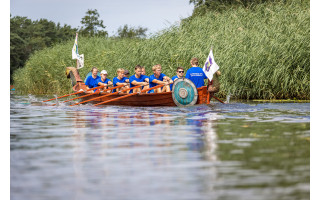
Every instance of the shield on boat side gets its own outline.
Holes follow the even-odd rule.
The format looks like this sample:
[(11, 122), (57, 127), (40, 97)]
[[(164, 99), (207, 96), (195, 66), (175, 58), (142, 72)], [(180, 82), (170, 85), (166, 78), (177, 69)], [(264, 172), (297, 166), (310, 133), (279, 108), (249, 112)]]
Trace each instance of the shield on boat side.
[(174, 103), (178, 106), (188, 106), (196, 104), (198, 96), (197, 88), (196, 87), (192, 81), (186, 78), (182, 78), (175, 81), (174, 81), (172, 89), (172, 96)]

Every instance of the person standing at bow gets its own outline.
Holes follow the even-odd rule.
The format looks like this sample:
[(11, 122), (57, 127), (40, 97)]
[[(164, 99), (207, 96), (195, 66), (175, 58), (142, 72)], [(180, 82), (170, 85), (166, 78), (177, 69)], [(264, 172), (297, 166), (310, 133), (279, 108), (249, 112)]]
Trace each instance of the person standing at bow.
[[(106, 70), (102, 70), (100, 74), (101, 76), (101, 77), (98, 81), (98, 85), (102, 86), (103, 84), (104, 88), (102, 89), (107, 89), (109, 84), (109, 87), (112, 83), (111, 80), (107, 78), (107, 72)], [(112, 92), (110, 91), (110, 90), (106, 92), (108, 93)]]
[[(135, 68), (135, 74), (130, 77), (129, 79), (130, 85), (130, 87), (133, 87), (139, 85), (143, 86), (143, 89), (148, 89), (149, 87), (149, 83), (144, 81), (146, 80), (144, 79), (147, 79), (147, 77), (143, 75), (141, 75), (142, 71), (142, 67), (139, 65), (138, 64)], [(140, 92), (142, 88), (141, 86), (140, 88), (136, 88), (132, 91), (133, 93), (138, 92)]]
[[(125, 70), (123, 68), (119, 68), (118, 70), (117, 68), (117, 72), (118, 76), (113, 78), (113, 87), (122, 85), (121, 89), (120, 88), (114, 89), (114, 93), (116, 90), (116, 92), (120, 91), (120, 90), (129, 88), (129, 79), (125, 77), (124, 78), (124, 74)], [(130, 90), (129, 90), (124, 93), (129, 93)]]
[(190, 62), (192, 67), (191, 68), (187, 70), (185, 78), (187, 78), (191, 80), (195, 85), (198, 89), (199, 88), (203, 86), (204, 86), (204, 79), (207, 79), (207, 77), (203, 71), (203, 69), (199, 67), (198, 66), (198, 58), (192, 58)]
[[(176, 80), (180, 78), (183, 78), (184, 74), (184, 68), (182, 67), (178, 67), (176, 73), (177, 75), (172, 77), (172, 81), (174, 82)], [(173, 84), (170, 84), (170, 90), (172, 91)]]
[(162, 68), (160, 64), (158, 64), (154, 66), (153, 65), (152, 69), (154, 73), (154, 74), (149, 77), (149, 82), (150, 88), (159, 85), (164, 85), (164, 87), (160, 88), (158, 88), (154, 89), (154, 93), (170, 92), (170, 86), (167, 84), (172, 84), (173, 82), (169, 77), (162, 73), (161, 74)]
[[(95, 67), (94, 67), (91, 69), (92, 75), (87, 77), (85, 84), (87, 89), (98, 87), (98, 81), (100, 80), (100, 76), (98, 76), (98, 69)], [(93, 90), (89, 91), (89, 93), (93, 93), (97, 90), (91, 91)]]

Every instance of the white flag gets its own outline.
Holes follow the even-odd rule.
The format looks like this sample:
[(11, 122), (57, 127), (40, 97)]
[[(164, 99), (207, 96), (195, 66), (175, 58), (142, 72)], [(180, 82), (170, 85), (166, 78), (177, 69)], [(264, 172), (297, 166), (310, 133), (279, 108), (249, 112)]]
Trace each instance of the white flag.
[(78, 33), (76, 33), (76, 36), (73, 48), (72, 49), (72, 59), (78, 59), (79, 56), (78, 51), (78, 40), (77, 42), (78, 38)]
[(204, 65), (203, 70), (206, 75), (210, 81), (211, 81), (215, 72), (218, 71), (219, 67), (215, 62), (214, 59), (212, 51), (212, 49), (211, 49), (208, 57)]
[(77, 69), (79, 69), (83, 67), (84, 67), (84, 54), (80, 54), (82, 55), (79, 55), (78, 59), (77, 57), (78, 63)]

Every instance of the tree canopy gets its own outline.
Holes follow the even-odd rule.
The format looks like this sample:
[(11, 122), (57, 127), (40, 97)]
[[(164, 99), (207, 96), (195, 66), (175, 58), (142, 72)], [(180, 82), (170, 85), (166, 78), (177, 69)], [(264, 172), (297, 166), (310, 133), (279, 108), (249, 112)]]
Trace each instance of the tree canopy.
[(81, 23), (83, 25), (80, 30), (79, 32), (83, 35), (86, 36), (100, 36), (107, 37), (108, 35), (107, 31), (102, 30), (106, 28), (103, 24), (103, 20), (99, 20), (100, 15), (99, 14), (97, 10), (98, 9), (89, 9), (86, 13), (86, 15), (82, 18)]
[[(60, 23), (56, 24), (53, 22), (46, 19), (42, 19), (33, 21), (25, 17), (18, 16), (12, 17), (11, 15), (10, 20), (10, 77), (17, 68), (23, 67), (26, 61), (29, 57), (32, 52), (43, 49), (57, 43), (73, 38), (77, 29), (73, 28), (67, 25), (61, 26)], [(12, 82), (12, 78), (10, 78), (10, 82)]]
[(137, 28), (131, 27), (130, 28), (127, 24), (122, 27), (120, 26), (118, 29), (118, 37), (123, 38), (145, 38), (146, 36), (146, 31), (149, 29), (138, 26), (140, 27)]

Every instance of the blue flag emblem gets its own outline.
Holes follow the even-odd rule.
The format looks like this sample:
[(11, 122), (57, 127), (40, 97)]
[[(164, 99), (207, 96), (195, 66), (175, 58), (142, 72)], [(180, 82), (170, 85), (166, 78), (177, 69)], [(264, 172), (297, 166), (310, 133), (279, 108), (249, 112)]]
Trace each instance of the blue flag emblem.
[(208, 73), (212, 65), (213, 64), (212, 59), (210, 56), (209, 59), (205, 64), (205, 69)]

